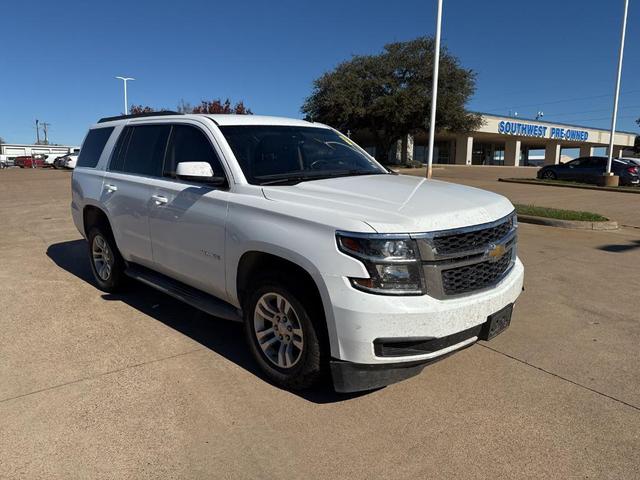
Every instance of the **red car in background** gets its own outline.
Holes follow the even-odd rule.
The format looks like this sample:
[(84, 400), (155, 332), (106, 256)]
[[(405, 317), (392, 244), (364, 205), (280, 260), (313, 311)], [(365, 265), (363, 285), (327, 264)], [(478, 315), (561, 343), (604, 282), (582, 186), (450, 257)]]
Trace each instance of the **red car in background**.
[(43, 158), (39, 157), (27, 156), (19, 156), (15, 158), (15, 165), (21, 168), (36, 168), (43, 167), (45, 163)]

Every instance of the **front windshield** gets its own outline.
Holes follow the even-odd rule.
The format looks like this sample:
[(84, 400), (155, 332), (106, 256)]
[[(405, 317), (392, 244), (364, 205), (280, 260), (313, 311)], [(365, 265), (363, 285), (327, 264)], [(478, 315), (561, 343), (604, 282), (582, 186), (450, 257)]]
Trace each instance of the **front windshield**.
[(244, 173), (250, 183), (259, 185), (272, 184), (294, 184), (302, 181), (343, 176), (385, 174), (389, 172), (366, 155), (350, 140), (334, 131), (326, 128), (279, 126), (250, 125), (252, 126), (226, 126), (220, 127)]

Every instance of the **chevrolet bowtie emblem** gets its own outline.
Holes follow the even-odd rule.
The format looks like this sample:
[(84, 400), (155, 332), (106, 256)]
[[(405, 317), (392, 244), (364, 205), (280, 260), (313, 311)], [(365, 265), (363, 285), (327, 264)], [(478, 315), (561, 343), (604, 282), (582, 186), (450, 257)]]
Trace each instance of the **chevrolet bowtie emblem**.
[(496, 261), (502, 257), (505, 254), (506, 250), (505, 246), (502, 244), (497, 244), (499, 245), (492, 244), (489, 249), (487, 254), (490, 259)]

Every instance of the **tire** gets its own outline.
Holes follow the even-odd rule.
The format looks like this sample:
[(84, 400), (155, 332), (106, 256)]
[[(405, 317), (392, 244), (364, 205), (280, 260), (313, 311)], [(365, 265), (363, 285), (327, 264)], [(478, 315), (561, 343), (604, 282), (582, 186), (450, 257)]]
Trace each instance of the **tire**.
[(126, 278), (124, 272), (126, 266), (124, 261), (118, 250), (110, 230), (103, 227), (94, 226), (89, 230), (88, 239), (88, 251), (91, 268), (96, 285), (103, 291), (111, 293), (121, 290), (125, 283)]
[(273, 276), (262, 278), (254, 282), (243, 306), (245, 336), (251, 353), (261, 369), (272, 383), (290, 390), (301, 390), (311, 387), (320, 380), (325, 370), (325, 346), (320, 322), (325, 322), (322, 311), (308, 294), (293, 281)]
[(543, 178), (541, 179), (556, 180), (557, 178), (557, 176), (555, 172), (551, 171), (548, 170), (543, 172), (541, 177)]

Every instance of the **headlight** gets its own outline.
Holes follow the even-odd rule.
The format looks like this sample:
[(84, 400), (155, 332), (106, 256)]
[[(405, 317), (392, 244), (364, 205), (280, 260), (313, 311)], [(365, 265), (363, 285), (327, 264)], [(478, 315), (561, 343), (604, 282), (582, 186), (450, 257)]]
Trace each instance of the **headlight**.
[(420, 259), (416, 242), (407, 235), (394, 236), (371, 234), (357, 234), (338, 232), (337, 237), (338, 247), (340, 251), (361, 261), (368, 271), (370, 278), (350, 278), (351, 283), (355, 288), (372, 293), (390, 295), (419, 295), (426, 294), (425, 290)]

